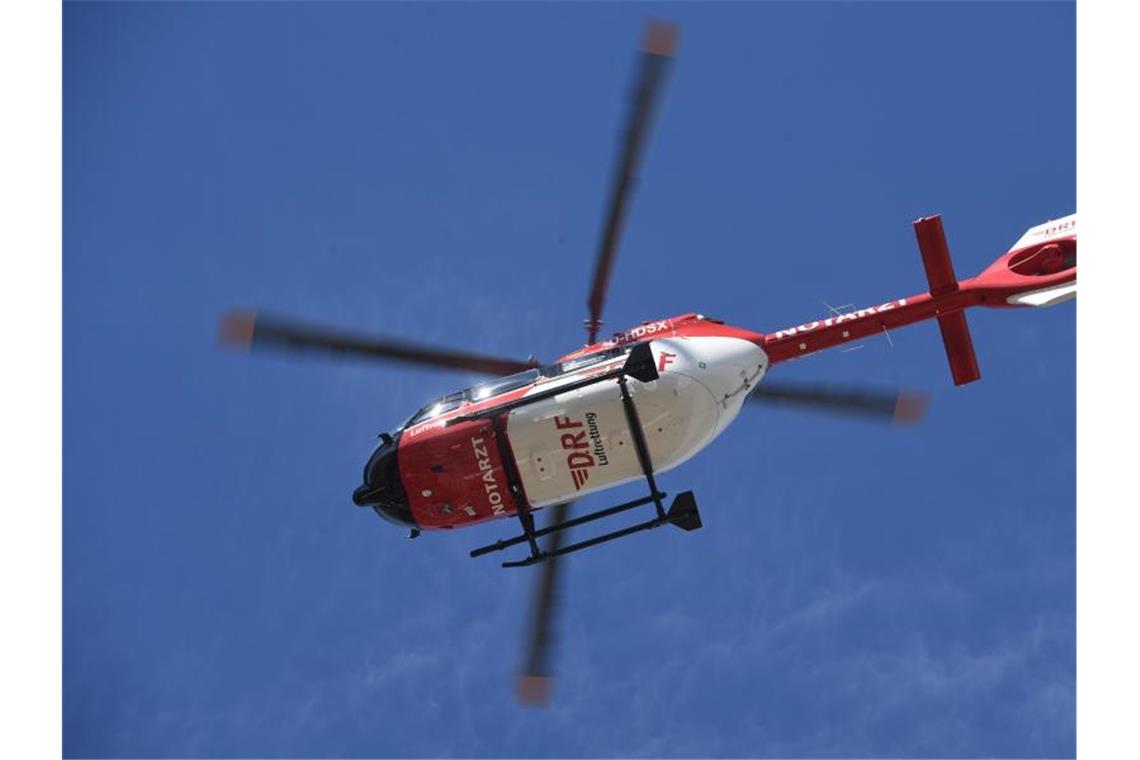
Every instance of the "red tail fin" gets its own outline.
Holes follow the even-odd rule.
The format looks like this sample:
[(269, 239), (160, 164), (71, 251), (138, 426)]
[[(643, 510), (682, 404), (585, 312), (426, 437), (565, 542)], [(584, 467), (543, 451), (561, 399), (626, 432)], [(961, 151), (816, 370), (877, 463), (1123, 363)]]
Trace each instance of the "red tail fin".
[[(957, 291), (959, 286), (952, 264), (940, 216), (932, 216), (917, 220), (914, 224), (916, 235), (932, 296), (936, 297)], [(978, 366), (966, 317), (963, 310), (937, 317), (955, 385), (962, 385), (980, 379), (981, 375)]]

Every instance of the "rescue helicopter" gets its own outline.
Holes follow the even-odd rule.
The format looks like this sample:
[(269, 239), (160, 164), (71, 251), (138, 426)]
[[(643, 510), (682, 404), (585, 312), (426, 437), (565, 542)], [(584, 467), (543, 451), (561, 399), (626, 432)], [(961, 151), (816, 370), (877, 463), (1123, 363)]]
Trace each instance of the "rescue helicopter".
[[(417, 538), (422, 532), (452, 530), (500, 519), (518, 521), (519, 534), (470, 551), (473, 557), (521, 546), (526, 553), (503, 567), (541, 565), (519, 695), (526, 702), (543, 703), (548, 695), (550, 632), (559, 557), (667, 524), (688, 532), (701, 528), (702, 520), (694, 494), (686, 490), (669, 501), (654, 477), (689, 460), (716, 439), (747, 405), (762, 401), (862, 414), (872, 419), (914, 421), (923, 415), (926, 396), (894, 390), (791, 386), (764, 381), (774, 365), (923, 320), (937, 320), (955, 386), (981, 379), (965, 312), (972, 307), (1007, 308), (1047, 307), (1072, 299), (1076, 293), (1076, 214), (1032, 227), (978, 276), (960, 281), (954, 272), (940, 216), (919, 219), (913, 224), (928, 286), (926, 291), (768, 332), (733, 326), (696, 312), (652, 320), (600, 340), (603, 309), (629, 199), (651, 120), (678, 37), (675, 26), (655, 20), (647, 26), (627, 125), (614, 174), (587, 302), (586, 345), (551, 363), (504, 358), (325, 328), (250, 311), (232, 311), (221, 318), (220, 340), (232, 346), (325, 352), (489, 375), (489, 380), (430, 401), (393, 431), (382, 433), (351, 499)], [(571, 518), (568, 505), (584, 496), (640, 479), (647, 491), (638, 498)], [(564, 531), (640, 508), (649, 509), (644, 520), (567, 545)], [(551, 520), (539, 529), (533, 513), (551, 506)]]

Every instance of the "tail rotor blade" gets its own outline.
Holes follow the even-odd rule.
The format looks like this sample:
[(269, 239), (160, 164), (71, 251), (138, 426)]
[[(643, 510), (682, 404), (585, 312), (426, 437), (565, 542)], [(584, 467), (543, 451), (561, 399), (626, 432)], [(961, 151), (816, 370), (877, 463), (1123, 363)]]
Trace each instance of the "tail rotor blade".
[(222, 344), (245, 350), (268, 348), (301, 352), (312, 351), (379, 360), (393, 361), (494, 375), (508, 375), (538, 366), (536, 361), (520, 361), (428, 346), (394, 339), (350, 333), (257, 314), (253, 312), (235, 310), (224, 315), (220, 321), (219, 340)]
[(893, 389), (859, 388), (840, 388), (828, 386), (764, 382), (751, 392), (749, 400), (754, 402), (788, 406), (827, 412), (859, 415), (869, 419), (900, 424), (908, 424), (920, 421), (925, 415), (928, 402), (928, 394)]
[[(536, 706), (548, 705), (552, 683), (551, 657), (554, 643), (553, 631), (560, 591), (560, 558), (555, 557), (544, 562), (540, 565), (533, 604), (528, 642), (524, 661), (518, 684), (518, 697), (521, 703)], [(566, 520), (569, 512), (570, 502), (556, 504), (552, 509), (551, 524), (559, 524)], [(552, 553), (561, 548), (566, 531), (557, 531), (550, 535), (544, 548), (547, 553)]]

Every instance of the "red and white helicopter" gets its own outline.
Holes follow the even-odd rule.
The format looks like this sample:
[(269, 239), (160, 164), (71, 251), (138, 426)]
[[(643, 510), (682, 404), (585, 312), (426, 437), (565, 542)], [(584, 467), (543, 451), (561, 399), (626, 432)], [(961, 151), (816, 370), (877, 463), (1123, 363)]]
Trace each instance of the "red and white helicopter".
[[(695, 312), (647, 322), (598, 342), (602, 310), (627, 204), (651, 116), (677, 38), (674, 26), (651, 22), (642, 48), (638, 81), (615, 178), (588, 299), (587, 345), (550, 364), (505, 359), (317, 328), (243, 311), (230, 312), (222, 319), (221, 336), (226, 343), (259, 348), (312, 349), (493, 375), (496, 379), (434, 399), (382, 440), (367, 462), (353, 501), (418, 536), (421, 531), (450, 530), (501, 518), (520, 521), (521, 534), (471, 551), (472, 557), (522, 544), (530, 553), (504, 567), (543, 564), (520, 695), (527, 701), (545, 700), (549, 631), (556, 578), (555, 558), (640, 531), (671, 524), (689, 532), (702, 526), (693, 492), (678, 493), (668, 506), (654, 476), (682, 464), (711, 443), (751, 401), (764, 401), (815, 406), (897, 420), (920, 418), (926, 401), (922, 396), (864, 389), (850, 392), (762, 383), (774, 364), (923, 320), (937, 319), (956, 386), (981, 378), (964, 310), (977, 306), (1004, 308), (1050, 306), (1076, 297), (1076, 215), (1034, 226), (980, 275), (960, 282), (955, 275), (939, 216), (914, 222), (929, 291), (767, 333), (731, 326)], [(648, 488), (643, 497), (570, 519), (567, 505), (582, 496), (641, 478)], [(566, 529), (646, 506), (653, 512), (644, 521), (566, 546), (560, 540)], [(551, 523), (537, 529), (532, 513), (553, 505)]]

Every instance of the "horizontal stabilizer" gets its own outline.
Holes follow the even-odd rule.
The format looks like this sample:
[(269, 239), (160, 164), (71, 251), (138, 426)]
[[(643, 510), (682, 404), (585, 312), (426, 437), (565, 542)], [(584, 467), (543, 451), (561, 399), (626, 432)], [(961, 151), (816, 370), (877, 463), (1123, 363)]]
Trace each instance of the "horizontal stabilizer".
[(961, 311), (939, 317), (938, 321), (955, 385), (960, 386), (978, 380), (981, 376), (973, 346), (965, 313)]
[[(940, 216), (923, 217), (913, 223), (932, 297), (936, 298), (958, 291), (959, 285), (954, 270)], [(981, 377), (973, 347), (972, 340), (964, 312), (958, 311), (940, 316), (938, 321), (955, 385), (960, 386), (977, 380)]]
[(917, 220), (914, 226), (928, 281), (931, 295), (935, 297), (958, 290), (958, 286), (940, 216), (935, 215)]

